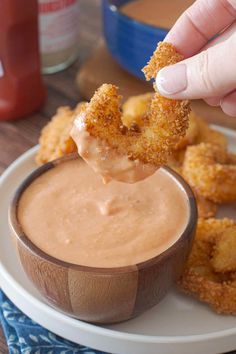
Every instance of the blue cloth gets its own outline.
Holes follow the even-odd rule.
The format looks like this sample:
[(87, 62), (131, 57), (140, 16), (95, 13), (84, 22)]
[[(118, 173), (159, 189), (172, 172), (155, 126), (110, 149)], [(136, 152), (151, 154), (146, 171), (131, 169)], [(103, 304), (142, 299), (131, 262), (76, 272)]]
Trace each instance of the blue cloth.
[(91, 354), (106, 354), (103, 352), (97, 351), (84, 346), (78, 345), (60, 337), (42, 327), (22, 313), (5, 295), (1, 290), (0, 293), (0, 322), (3, 328), (4, 334), (5, 334), (10, 354), (72, 354), (76, 353)]

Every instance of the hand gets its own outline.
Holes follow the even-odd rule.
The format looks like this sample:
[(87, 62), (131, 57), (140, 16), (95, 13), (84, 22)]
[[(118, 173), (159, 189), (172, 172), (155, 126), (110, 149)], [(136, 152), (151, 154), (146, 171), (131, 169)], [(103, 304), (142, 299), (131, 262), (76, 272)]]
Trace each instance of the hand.
[(213, 106), (220, 106), (225, 113), (231, 116), (236, 116), (236, 0), (197, 0), (193, 5), (184, 12), (170, 31), (164, 41), (171, 42), (186, 59), (179, 63), (165, 68), (158, 73), (156, 81), (158, 89), (163, 96), (175, 99), (196, 99), (203, 98), (209, 104)]

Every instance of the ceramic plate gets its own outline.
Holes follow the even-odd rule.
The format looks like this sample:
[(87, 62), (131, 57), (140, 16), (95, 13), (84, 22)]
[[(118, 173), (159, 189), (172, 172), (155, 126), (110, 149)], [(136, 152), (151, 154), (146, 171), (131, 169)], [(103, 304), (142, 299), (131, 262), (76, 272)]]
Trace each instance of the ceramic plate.
[[(135, 319), (115, 325), (103, 326), (92, 325), (69, 317), (59, 312), (47, 304), (25, 276), (11, 242), (7, 219), (7, 211), (9, 203), (15, 189), (24, 178), (36, 167), (34, 158), (38, 147), (34, 147), (16, 160), (4, 173), (1, 177), (0, 188), (0, 213), (1, 217), (0, 232), (0, 285), (9, 298), (25, 313), (44, 327), (71, 341), (111, 353), (128, 354), (173, 354), (200, 354), (214, 354), (221, 353), (236, 349), (236, 317), (230, 316), (217, 315), (206, 306), (187, 296), (181, 294), (173, 289), (162, 302)], [(236, 152), (236, 132), (226, 129), (216, 127), (216, 129), (225, 133), (229, 142), (230, 150)], [(220, 215), (235, 216), (236, 206), (227, 206), (220, 211)]]

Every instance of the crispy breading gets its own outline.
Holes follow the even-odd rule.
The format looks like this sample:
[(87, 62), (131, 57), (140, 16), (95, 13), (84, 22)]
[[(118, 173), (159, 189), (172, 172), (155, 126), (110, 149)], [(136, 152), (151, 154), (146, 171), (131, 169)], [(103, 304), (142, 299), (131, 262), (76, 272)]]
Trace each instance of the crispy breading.
[[(214, 217), (216, 214), (218, 209), (218, 205), (215, 203), (209, 200), (208, 200), (198, 193), (197, 192), (197, 191), (192, 188), (193, 192), (195, 196), (198, 210), (198, 216), (199, 218), (203, 218), (205, 219)], [(172, 160), (170, 167), (183, 177), (183, 170), (181, 165), (175, 165)]]
[(77, 151), (76, 146), (73, 140), (70, 135), (70, 131), (76, 114), (79, 113), (85, 104), (80, 102), (75, 109), (76, 110), (71, 110), (70, 107), (60, 107), (47, 125), (43, 129), (40, 136), (39, 141), (40, 146), (38, 152), (36, 156), (36, 163), (39, 165), (43, 164), (55, 159), (63, 156), (70, 153)]
[(228, 156), (227, 150), (216, 144), (201, 143), (201, 144), (187, 147), (183, 165), (183, 175), (192, 188), (194, 188), (199, 194), (212, 201), (218, 203), (230, 202), (236, 200), (236, 164), (232, 164), (232, 154)]
[[(144, 125), (147, 119), (146, 114), (150, 106), (153, 97), (153, 93), (147, 93), (142, 95), (132, 96), (126, 100), (122, 107), (123, 114), (121, 118), (124, 125), (129, 128), (136, 123), (140, 128)], [(190, 111), (189, 120), (189, 125), (185, 135), (183, 136), (175, 146), (173, 154), (177, 151), (176, 157), (178, 160), (178, 153), (181, 149), (182, 156), (183, 154), (184, 148), (188, 145), (194, 144), (197, 138), (199, 132), (198, 127), (198, 121), (194, 113)], [(175, 158), (175, 156), (172, 157)]]
[(216, 214), (218, 209), (218, 205), (215, 203), (205, 198), (196, 192), (194, 192), (196, 198), (198, 211), (198, 216), (205, 219), (214, 217)]
[(236, 225), (233, 225), (232, 228), (227, 229), (219, 235), (216, 239), (213, 250), (211, 262), (213, 267), (216, 272), (229, 272), (236, 271)]
[(142, 71), (143, 71), (147, 80), (150, 80), (155, 78), (157, 74), (157, 72), (163, 68), (164, 67), (170, 65), (175, 64), (180, 61), (183, 60), (183, 56), (177, 52), (175, 48), (172, 44), (165, 42), (159, 42), (157, 47), (150, 60), (146, 66), (144, 67)]
[(136, 96), (132, 96), (127, 99), (122, 106), (122, 109), (123, 113), (121, 118), (123, 123), (126, 127), (131, 128), (133, 124), (137, 124), (140, 128), (141, 127), (145, 124), (145, 118), (153, 97), (153, 92), (151, 93), (150, 92)]
[(189, 126), (186, 132), (186, 134), (177, 144), (175, 148), (176, 151), (182, 150), (188, 146), (196, 143), (196, 140), (199, 134), (199, 129), (198, 120), (194, 113), (195, 112), (191, 112), (189, 116)]
[(187, 262), (182, 276), (179, 282), (180, 288), (185, 292), (194, 296), (200, 300), (208, 303), (217, 313), (236, 314), (236, 273), (220, 273), (215, 270), (212, 263), (212, 253), (214, 252), (214, 248), (220, 235), (225, 234), (236, 227), (235, 221), (226, 218), (221, 220), (213, 219), (206, 219), (208, 220), (199, 219), (197, 231), (192, 250)]
[[(171, 100), (160, 96), (159, 92), (155, 92), (145, 116), (145, 125), (131, 129), (125, 128), (122, 122), (122, 113), (120, 107), (120, 97), (116, 86), (109, 84), (103, 84), (95, 93), (80, 119), (78, 117), (78, 125), (82, 125), (86, 127), (86, 131), (92, 136), (106, 143), (109, 148), (115, 150), (120, 155), (127, 156), (131, 160), (138, 160), (146, 164), (151, 164), (158, 167), (166, 163), (168, 157), (176, 144), (186, 133), (189, 121), (188, 117), (190, 110), (189, 101), (183, 101)], [(180, 59), (173, 46), (167, 43), (160, 43), (154, 55), (155, 59), (150, 61), (150, 70), (155, 70), (156, 73), (161, 68)], [(158, 54), (159, 47), (161, 51), (160, 55)], [(147, 65), (146, 70), (149, 72)], [(156, 66), (154, 69), (154, 61)]]

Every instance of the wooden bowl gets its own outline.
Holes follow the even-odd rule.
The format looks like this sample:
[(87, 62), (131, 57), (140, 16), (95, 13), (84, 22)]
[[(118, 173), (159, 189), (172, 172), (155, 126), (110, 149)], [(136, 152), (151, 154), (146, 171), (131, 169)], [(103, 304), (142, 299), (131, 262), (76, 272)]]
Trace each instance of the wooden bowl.
[(190, 250), (196, 227), (197, 219), (197, 212), (195, 200), (191, 189), (180, 176), (168, 168), (164, 167), (177, 181), (185, 192), (188, 199), (190, 211), (190, 217), (184, 231), (178, 240), (169, 248), (161, 254), (147, 261), (134, 265), (117, 268), (100, 268), (76, 265), (59, 260), (45, 253), (29, 240), (24, 233), (17, 219), (17, 211), (19, 200), (23, 192), (35, 179), (48, 170), (69, 159), (73, 159), (77, 156), (73, 154), (43, 165), (37, 169), (26, 178), (16, 191), (9, 210), (9, 222), (21, 264), (29, 278), (44, 297), (51, 305), (69, 315), (85, 321), (97, 323), (113, 323), (127, 320), (140, 314), (158, 303), (165, 295), (173, 283), (181, 274), (185, 262)]

